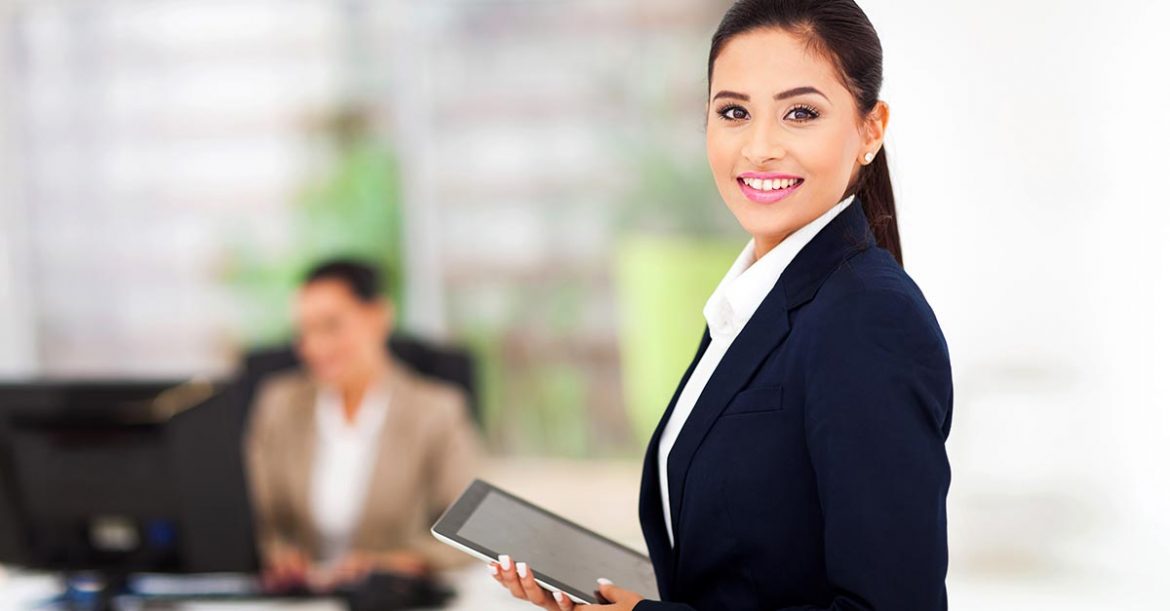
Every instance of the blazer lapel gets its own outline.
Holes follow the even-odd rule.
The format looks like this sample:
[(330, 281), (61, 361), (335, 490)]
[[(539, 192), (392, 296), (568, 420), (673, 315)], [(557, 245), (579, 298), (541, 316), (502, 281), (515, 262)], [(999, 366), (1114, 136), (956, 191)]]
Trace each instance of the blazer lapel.
[(664, 425), (669, 419), (681, 391), (687, 382), (711, 339), (709, 329), (705, 327), (698, 349), (677, 387), (649, 442), (644, 460), (639, 501), (639, 518), (652, 563), (656, 568), (655, 574), (660, 596), (663, 600), (668, 600), (668, 592), (672, 589), (673, 577), (673, 565), (671, 548), (666, 532), (662, 506), (658, 473), (657, 448)]
[(391, 484), (399, 474), (391, 473), (391, 469), (403, 469), (401, 454), (403, 450), (398, 438), (403, 431), (400, 420), (413, 403), (410, 389), (405, 386), (411, 382), (400, 369), (403, 365), (390, 356), (386, 366), (383, 370), (381, 383), (386, 384), (388, 407), (378, 433), (378, 444), (366, 489), (364, 502), (354, 529), (353, 543), (360, 547), (364, 543), (385, 539), (387, 532), (379, 533), (377, 529), (386, 527), (378, 521), (379, 511), (393, 506), (397, 500), (394, 496), (401, 487)]
[(687, 418), (668, 456), (667, 467), (671, 522), (674, 527), (675, 543), (672, 564), (678, 562), (680, 516), (686, 476), (695, 452), (712, 425), (732, 396), (742, 388), (765, 358), (789, 332), (786, 303), (783, 292), (776, 284), (729, 347), (701, 392), (692, 411)]
[[(793, 259), (730, 346), (701, 392), (668, 457), (667, 466), (671, 519), (675, 534), (671, 574), (675, 573), (680, 545), (678, 536), (687, 474), (695, 453), (713, 424), (734, 395), (747, 383), (765, 359), (790, 333), (789, 311), (809, 300), (827, 277), (849, 257), (875, 244), (859, 195), (854, 201), (823, 228)], [(661, 421), (647, 453), (647, 462), (657, 455), (656, 443), (662, 425), (669, 417), (669, 410)], [(657, 481), (653, 492), (657, 493)]]

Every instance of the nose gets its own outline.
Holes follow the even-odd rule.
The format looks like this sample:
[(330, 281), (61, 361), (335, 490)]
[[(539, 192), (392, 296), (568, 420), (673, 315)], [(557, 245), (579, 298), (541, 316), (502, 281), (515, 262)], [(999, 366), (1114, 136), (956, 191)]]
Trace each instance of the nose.
[(779, 133), (781, 128), (772, 121), (766, 120), (759, 120), (752, 123), (746, 133), (746, 140), (741, 151), (743, 157), (757, 167), (763, 167), (769, 162), (782, 158), (787, 153)]

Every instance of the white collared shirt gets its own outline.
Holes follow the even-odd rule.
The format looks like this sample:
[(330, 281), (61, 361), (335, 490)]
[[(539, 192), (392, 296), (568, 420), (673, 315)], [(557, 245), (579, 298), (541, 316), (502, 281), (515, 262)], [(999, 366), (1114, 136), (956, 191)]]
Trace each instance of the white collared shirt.
[(826, 225), (853, 201), (854, 196), (850, 195), (818, 217), (789, 235), (756, 261), (754, 237), (748, 242), (706, 303), (703, 312), (712, 338), (680, 394), (669, 419), (662, 431), (658, 448), (658, 471), (664, 519), (670, 545), (675, 546), (670, 508), (667, 466), (669, 453), (703, 389), (729, 347), (778, 280), (784, 270), (806, 244)]
[(364, 394), (353, 423), (346, 421), (341, 396), (335, 391), (324, 388), (318, 389), (315, 406), (316, 441), (310, 488), (311, 513), (320, 541), (324, 563), (330, 564), (342, 558), (349, 550), (349, 544), (364, 507), (390, 398), (385, 379), (371, 385)]

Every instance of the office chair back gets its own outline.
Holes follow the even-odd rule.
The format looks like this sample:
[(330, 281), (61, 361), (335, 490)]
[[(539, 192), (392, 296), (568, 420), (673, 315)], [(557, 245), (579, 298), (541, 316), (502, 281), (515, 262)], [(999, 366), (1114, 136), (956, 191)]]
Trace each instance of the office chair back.
[[(481, 416), (476, 389), (474, 359), (469, 351), (461, 347), (440, 345), (400, 333), (393, 333), (386, 346), (400, 360), (421, 375), (456, 385), (466, 393), (469, 408), (475, 421), (481, 424)], [(268, 376), (300, 366), (300, 361), (291, 345), (275, 348), (252, 351), (245, 356), (242, 371), (237, 385), (245, 418), (259, 384)]]

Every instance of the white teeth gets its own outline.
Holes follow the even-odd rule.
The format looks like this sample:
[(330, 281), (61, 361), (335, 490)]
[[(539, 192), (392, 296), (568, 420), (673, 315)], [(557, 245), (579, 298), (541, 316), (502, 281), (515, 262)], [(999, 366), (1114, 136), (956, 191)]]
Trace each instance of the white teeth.
[(799, 179), (772, 179), (744, 178), (744, 183), (756, 190), (767, 191), (787, 189), (798, 183)]

